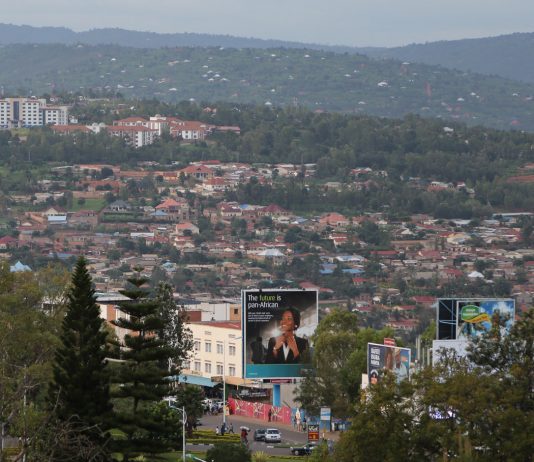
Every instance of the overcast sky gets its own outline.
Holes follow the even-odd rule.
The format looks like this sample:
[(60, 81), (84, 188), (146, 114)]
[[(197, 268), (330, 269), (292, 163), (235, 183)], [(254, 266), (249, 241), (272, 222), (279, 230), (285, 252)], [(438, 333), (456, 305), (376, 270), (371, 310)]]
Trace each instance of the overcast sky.
[(247, 37), (267, 38), (307, 42), (361, 46), (392, 46), (431, 41), (492, 36), (516, 32), (534, 32), (534, 0), (198, 0), (14, 0), (0, 0), (0, 22), (38, 26), (64, 26), (77, 31), (103, 27), (117, 27), (127, 29), (169, 33), (186, 32), (225, 34)]

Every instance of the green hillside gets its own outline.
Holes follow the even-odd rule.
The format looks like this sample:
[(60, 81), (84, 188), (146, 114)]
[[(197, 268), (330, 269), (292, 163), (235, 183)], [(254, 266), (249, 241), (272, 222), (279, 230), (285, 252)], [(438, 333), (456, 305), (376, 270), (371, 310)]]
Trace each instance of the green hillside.
[(376, 61), (364, 56), (311, 50), (281, 49), (169, 48), (145, 49), (112, 46), (10, 45), (0, 48), (0, 82), (6, 94), (37, 94), (68, 91), (90, 96), (119, 92), (127, 98), (154, 98), (170, 102), (193, 99), (197, 101), (221, 101), (275, 105), (300, 105), (313, 109), (392, 117), (401, 117), (409, 113), (460, 121), (473, 125), (534, 130), (534, 85), (515, 82), (500, 78), (460, 72), (437, 67), (386, 60)]
[(447, 41), (441, 41), (390, 48), (369, 48), (359, 50), (365, 54), (373, 57), (405, 60), (433, 65), (440, 65), (448, 68), (499, 76), (525, 82), (534, 82), (534, 33), (517, 33), (493, 37)]

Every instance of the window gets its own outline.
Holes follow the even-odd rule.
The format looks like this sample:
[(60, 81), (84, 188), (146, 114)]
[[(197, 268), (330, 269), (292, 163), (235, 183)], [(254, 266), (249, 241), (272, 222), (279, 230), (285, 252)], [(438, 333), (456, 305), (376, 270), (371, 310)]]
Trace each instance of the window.
[(211, 342), (205, 342), (205, 352), (207, 353), (211, 353)]
[(222, 343), (217, 343), (217, 354), (224, 354), (224, 348)]
[(218, 363), (216, 367), (217, 373), (217, 375), (223, 375), (224, 373), (224, 369), (222, 364)]
[(211, 373), (211, 363), (209, 362), (205, 362), (205, 373)]
[(199, 361), (195, 361), (195, 365), (194, 363), (195, 368), (194, 370), (198, 372), (202, 371), (201, 370), (201, 362)]
[(231, 376), (235, 376), (236, 374), (236, 370), (235, 365), (230, 364), (229, 367), (229, 375)]
[(194, 350), (196, 351), (200, 351), (200, 342), (199, 340), (195, 340), (194, 343)]
[(231, 356), (235, 356), (236, 354), (236, 349), (235, 345), (229, 345), (229, 355)]
[(184, 361), (182, 365), (182, 368), (185, 369), (190, 369), (191, 366), (190, 361)]

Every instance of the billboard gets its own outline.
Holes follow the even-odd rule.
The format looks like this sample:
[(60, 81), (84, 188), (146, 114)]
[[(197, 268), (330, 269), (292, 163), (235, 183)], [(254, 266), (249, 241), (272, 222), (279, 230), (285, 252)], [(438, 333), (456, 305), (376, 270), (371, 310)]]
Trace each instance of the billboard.
[(515, 313), (515, 302), (511, 299), (466, 299), (457, 301), (456, 312), (456, 318), (457, 322), (456, 335), (456, 340), (467, 340), (479, 337), (488, 332), (492, 329), (492, 321), (496, 315), (499, 315), (503, 321), (501, 328), (503, 334), (508, 334), (514, 321)]
[(462, 298), (449, 298), (445, 299), (438, 299), (437, 316), (437, 340), (469, 340), (479, 336), (491, 329), (493, 316), (498, 314), (506, 320), (502, 328), (505, 334), (509, 331), (514, 321), (515, 313), (515, 301), (511, 299)]
[(398, 382), (405, 379), (409, 379), (410, 369), (411, 349), (394, 346), (378, 344), (368, 343), (367, 362), (368, 379), (370, 384), (378, 383), (383, 376), (385, 371), (388, 370), (394, 373)]
[(302, 377), (306, 371), (311, 370), (311, 358), (312, 350), (311, 337), (318, 324), (318, 292), (314, 290), (242, 290), (243, 316), (243, 365), (245, 378), (260, 379), (295, 378)]

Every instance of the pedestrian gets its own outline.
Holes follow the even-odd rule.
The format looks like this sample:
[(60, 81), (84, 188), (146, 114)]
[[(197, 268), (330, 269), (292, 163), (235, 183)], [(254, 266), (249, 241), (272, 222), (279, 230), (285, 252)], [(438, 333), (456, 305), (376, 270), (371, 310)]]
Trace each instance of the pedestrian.
[(246, 429), (246, 428), (243, 427), (241, 433), (241, 441), (244, 445), (248, 446), (248, 441), (247, 437), (248, 433)]
[(233, 423), (230, 423), (229, 428), (229, 429), (228, 433), (230, 434), (234, 434), (234, 432)]
[(303, 425), (303, 431), (306, 431), (307, 420), (305, 416), (304, 416), (302, 421)]
[(272, 418), (272, 410), (273, 409), (269, 408), (268, 415), (268, 422), (271, 422)]
[(221, 436), (225, 436), (224, 435), (226, 431), (226, 425), (223, 421), (223, 424), (221, 426), (221, 430), (220, 432)]
[(215, 432), (217, 437), (218, 435), (219, 437), (220, 432), (219, 430), (219, 426), (216, 426)]
[(293, 428), (296, 429), (297, 422), (296, 420), (296, 416), (293, 416)]
[(299, 409), (297, 408), (295, 415), (297, 430), (298, 432), (302, 431), (301, 420), (301, 414)]

